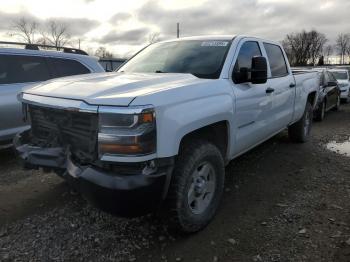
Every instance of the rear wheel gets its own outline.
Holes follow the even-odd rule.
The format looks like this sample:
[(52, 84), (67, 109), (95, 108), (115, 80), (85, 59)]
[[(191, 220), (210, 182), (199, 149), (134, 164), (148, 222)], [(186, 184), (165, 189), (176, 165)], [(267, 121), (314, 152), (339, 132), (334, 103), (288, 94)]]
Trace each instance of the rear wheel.
[(315, 120), (318, 121), (322, 121), (324, 119), (325, 115), (326, 107), (326, 103), (324, 99), (321, 104), (317, 110), (315, 116)]
[(218, 148), (214, 145), (206, 141), (196, 140), (186, 144), (179, 155), (177, 160), (169, 190), (168, 198), (166, 202), (167, 217), (170, 223), (170, 228), (186, 233), (190, 233), (198, 231), (206, 226), (215, 215), (220, 203), (224, 186), (224, 174), (225, 174), (223, 158)]
[(309, 138), (312, 125), (313, 114), (313, 110), (311, 105), (310, 102), (307, 102), (302, 118), (297, 122), (290, 126), (289, 125), (288, 131), (290, 139), (294, 142), (301, 143), (307, 142)]

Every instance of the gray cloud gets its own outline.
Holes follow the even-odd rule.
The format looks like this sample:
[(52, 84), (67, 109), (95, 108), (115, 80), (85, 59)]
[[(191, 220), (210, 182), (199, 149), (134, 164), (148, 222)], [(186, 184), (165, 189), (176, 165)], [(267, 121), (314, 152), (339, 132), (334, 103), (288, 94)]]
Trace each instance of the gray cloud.
[(116, 25), (114, 24), (119, 24), (119, 23), (124, 21), (130, 18), (131, 18), (131, 14), (124, 12), (119, 12), (121, 13), (117, 13), (112, 16), (109, 20), (110, 23)]
[[(61, 17), (59, 18), (51, 18), (54, 20), (67, 26), (68, 30), (68, 33), (72, 35), (73, 36), (81, 36), (90, 31), (96, 27), (100, 24), (98, 21), (85, 18), (65, 18)], [(45, 24), (45, 21), (42, 23)]]
[(16, 21), (21, 18), (25, 18), (31, 20), (29, 21), (34, 21), (40, 23), (40, 19), (37, 18), (27, 13), (18, 13), (20, 14), (7, 13), (0, 11), (0, 31), (5, 31), (7, 32), (11, 30), (15, 22)]
[[(120, 9), (107, 21), (113, 29), (100, 39), (85, 39), (87, 45), (102, 44), (111, 44), (111, 48), (117, 49), (118, 45), (129, 45), (129, 50), (133, 50), (139, 46), (146, 44), (150, 33), (156, 32), (159, 27), (160, 39), (168, 39), (176, 37), (176, 23), (180, 21), (180, 30), (181, 36), (185, 36), (209, 34), (243, 34), (264, 37), (279, 41), (283, 39), (286, 34), (304, 29), (308, 30), (315, 29), (325, 34), (332, 44), (339, 33), (350, 33), (350, 18), (349, 14), (350, 6), (350, 0), (310, 0), (306, 1), (298, 0), (273, 1), (247, 0), (205, 0), (202, 4), (186, 8), (177, 5), (175, 9), (170, 6), (164, 7), (161, 0), (144, 0), (144, 4), (131, 14), (129, 10)], [(73, 37), (84, 39), (83, 35), (101, 25), (104, 21), (98, 21), (87, 18), (57, 18), (52, 18), (68, 25), (70, 33)], [(44, 20), (32, 15), (29, 11), (13, 14), (7, 13), (2, 9), (0, 13), (0, 34), (6, 37), (5, 33), (9, 31), (13, 22), (23, 16), (44, 24)], [(128, 24), (137, 20), (141, 23), (139, 28), (130, 30)], [(95, 0), (84, 0), (81, 5), (87, 5)], [(328, 8), (320, 8), (323, 6), (328, 3)], [(102, 6), (104, 1), (100, 0)], [(95, 12), (104, 12), (99, 10)]]
[(137, 16), (140, 21), (153, 25), (158, 25), (161, 29), (161, 34), (166, 38), (176, 37), (176, 22), (180, 22), (181, 32), (182, 36), (206, 34), (242, 34), (255, 35), (280, 40), (288, 33), (304, 29), (316, 29), (324, 33), (333, 41), (339, 32), (345, 32), (350, 29), (348, 25), (350, 21), (349, 11), (350, 5), (350, 1), (344, 0), (333, 0), (333, 6), (321, 10), (321, 5), (327, 2), (318, 0), (286, 2), (285, 1), (260, 3), (256, 0), (228, 1), (223, 1), (209, 0), (197, 7), (177, 10), (163, 8), (158, 1), (153, 0), (147, 3), (139, 9)]
[(141, 29), (136, 29), (120, 32), (115, 30), (111, 31), (99, 40), (100, 43), (105, 44), (125, 44), (134, 45), (146, 43), (145, 42), (149, 33), (150, 32), (148, 28), (139, 28)]
[(68, 31), (72, 36), (76, 36), (78, 37), (83, 35), (96, 27), (100, 24), (98, 21), (85, 18), (73, 18), (53, 17), (46, 20), (38, 18), (28, 13), (23, 12), (17, 13), (6, 13), (0, 11), (0, 31), (4, 32), (8, 32), (12, 29), (15, 22), (21, 18), (25, 18), (29, 21), (34, 21), (38, 23), (40, 29), (44, 29), (45, 25), (48, 20), (54, 20), (68, 26)]

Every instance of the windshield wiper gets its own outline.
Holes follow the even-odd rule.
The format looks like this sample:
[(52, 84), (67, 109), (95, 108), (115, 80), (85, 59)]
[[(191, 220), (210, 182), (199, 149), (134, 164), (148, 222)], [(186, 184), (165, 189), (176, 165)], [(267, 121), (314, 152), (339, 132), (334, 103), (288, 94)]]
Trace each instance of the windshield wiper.
[(155, 73), (168, 73), (160, 70), (156, 70)]

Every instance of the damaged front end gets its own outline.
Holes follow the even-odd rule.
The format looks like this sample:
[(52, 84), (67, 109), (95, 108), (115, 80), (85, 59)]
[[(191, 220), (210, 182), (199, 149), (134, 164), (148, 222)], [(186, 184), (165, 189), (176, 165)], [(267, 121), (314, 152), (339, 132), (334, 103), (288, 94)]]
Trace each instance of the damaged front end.
[(26, 167), (42, 167), (46, 169), (51, 169), (60, 171), (66, 169), (66, 159), (68, 154), (80, 164), (94, 163), (97, 157), (96, 150), (98, 121), (97, 114), (77, 112), (53, 108), (41, 107), (36, 105), (24, 104), (23, 106), (27, 116), (29, 116), (31, 125), (31, 129), (19, 134), (15, 137), (14, 144), (19, 155)]
[[(127, 118), (123, 115), (123, 121), (116, 121), (117, 117), (122, 115), (119, 109), (116, 115), (114, 111), (104, 109), (105, 115), (101, 116), (101, 112), (97, 106), (88, 105), (81, 101), (68, 101), (64, 99), (37, 96), (25, 94), (21, 99), (25, 114), (31, 124), (31, 129), (16, 135), (14, 145), (19, 156), (23, 163), (24, 167), (32, 169), (42, 168), (46, 171), (53, 171), (69, 181), (89, 200), (95, 205), (108, 212), (125, 216), (133, 216), (146, 213), (158, 207), (166, 195), (170, 180), (174, 160), (172, 158), (147, 160), (150, 155), (137, 155), (131, 160), (140, 159), (140, 161), (114, 161), (123, 158), (112, 154), (115, 150), (124, 151), (128, 154), (134, 149), (141, 153), (147, 150), (152, 154), (154, 149), (152, 142), (155, 134), (150, 125), (154, 126), (152, 115), (143, 113), (139, 116), (133, 114), (133, 126), (119, 127), (124, 123), (129, 124)], [(121, 139), (118, 132), (120, 128), (124, 134), (130, 129), (126, 137), (130, 140)], [(130, 134), (135, 134), (136, 139), (130, 139)], [(141, 146), (133, 145), (136, 140)], [(101, 119), (106, 122), (101, 123)]]

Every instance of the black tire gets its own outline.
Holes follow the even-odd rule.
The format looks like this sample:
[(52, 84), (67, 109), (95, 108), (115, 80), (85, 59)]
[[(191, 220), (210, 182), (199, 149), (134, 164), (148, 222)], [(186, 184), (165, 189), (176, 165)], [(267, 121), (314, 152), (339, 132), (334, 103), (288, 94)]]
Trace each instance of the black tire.
[(304, 113), (302, 117), (299, 121), (288, 127), (289, 138), (294, 142), (298, 143), (302, 143), (307, 142), (309, 138), (312, 125), (313, 114), (313, 110), (311, 105), (309, 101), (308, 103), (307, 101)]
[(340, 94), (339, 96), (338, 94), (336, 103), (333, 109), (335, 111), (339, 111), (340, 107)]
[(315, 120), (318, 121), (323, 121), (323, 120), (325, 116), (326, 106), (326, 102), (324, 99), (321, 104), (320, 104), (318, 109), (316, 110), (315, 115)]
[[(222, 155), (216, 146), (206, 141), (200, 140), (194, 140), (187, 143), (183, 146), (179, 155), (178, 155), (169, 190), (165, 208), (166, 212), (165, 213), (171, 230), (176, 230), (176, 232), (187, 233), (191, 233), (196, 232), (204, 228), (212, 219), (216, 213), (220, 203), (223, 194), (225, 173), (224, 162)], [(199, 173), (198, 169), (201, 163), (207, 163), (211, 170), (210, 175), (216, 178), (213, 187), (214, 189), (207, 207), (200, 213), (193, 213), (195, 208), (190, 206), (193, 203), (189, 203), (190, 189), (194, 193), (193, 186), (194, 182), (193, 173), (198, 174)]]

